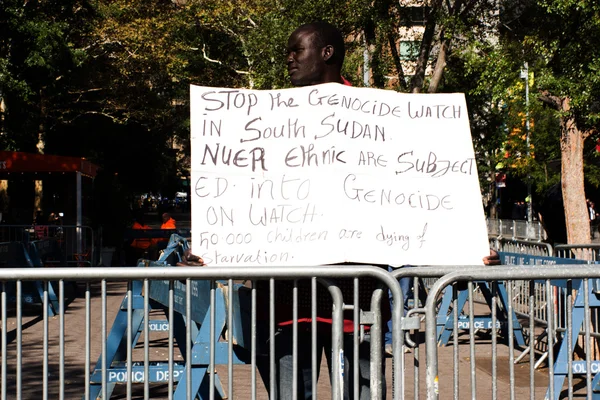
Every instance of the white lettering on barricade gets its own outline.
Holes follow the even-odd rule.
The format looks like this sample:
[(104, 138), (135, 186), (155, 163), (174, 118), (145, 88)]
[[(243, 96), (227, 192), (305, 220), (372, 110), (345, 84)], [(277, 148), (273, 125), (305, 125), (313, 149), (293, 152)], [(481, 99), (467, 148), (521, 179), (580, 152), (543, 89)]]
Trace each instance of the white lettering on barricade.
[[(126, 371), (108, 371), (108, 382), (127, 382), (128, 375)], [(132, 371), (132, 382), (144, 382), (144, 371)]]
[[(483, 329), (487, 330), (492, 329), (493, 325), (491, 318), (487, 318), (482, 320), (474, 320), (473, 325), (474, 329)], [(458, 329), (470, 329), (470, 324), (468, 320), (458, 320)], [(507, 322), (497, 320), (495, 325), (497, 329), (501, 328), (503, 325), (507, 325)]]
[[(574, 374), (585, 374), (587, 373), (586, 362), (584, 361), (574, 361), (572, 366), (572, 370)], [(600, 362), (598, 361), (592, 361), (591, 366), (591, 371), (592, 375), (596, 374), (600, 372)]]
[(157, 322), (150, 321), (149, 324), (149, 330), (154, 332), (165, 332), (169, 330), (169, 324), (167, 321)]
[[(165, 369), (151, 369), (149, 374), (150, 378), (150, 382), (165, 382), (169, 380), (169, 372), (165, 364)], [(127, 382), (128, 378), (127, 371), (123, 369), (118, 370), (109, 370), (107, 378), (109, 382)], [(142, 369), (132, 370), (132, 381), (137, 383), (144, 382), (145, 375)], [(180, 368), (173, 370), (173, 377), (174, 381), (178, 381), (180, 377), (184, 370)]]
[(393, 91), (351, 87), (332, 83), (301, 88), (265, 91), (191, 86), (192, 200), (192, 250), (209, 265), (304, 265), (336, 263), (344, 261), (389, 264), (465, 265), (481, 264), (488, 252), (487, 233), (465, 100), (463, 94), (400, 94)]

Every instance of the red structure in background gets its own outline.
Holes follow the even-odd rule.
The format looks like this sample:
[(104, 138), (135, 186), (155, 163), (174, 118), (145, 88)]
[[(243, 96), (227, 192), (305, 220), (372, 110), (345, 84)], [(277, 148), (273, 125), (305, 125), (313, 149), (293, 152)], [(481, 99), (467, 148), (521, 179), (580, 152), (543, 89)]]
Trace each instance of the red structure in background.
[(4, 151), (0, 151), (0, 173), (18, 173), (31, 172), (35, 173), (50, 172), (66, 173), (67, 172), (79, 172), (92, 178), (96, 176), (99, 167), (84, 158), (51, 155)]
[(64, 224), (84, 225), (83, 217), (89, 213), (94, 179), (98, 171), (99, 167), (84, 158), (19, 152), (0, 151), (0, 180), (8, 181), (8, 193), (0, 193), (0, 211), (3, 215), (1, 222), (31, 224), (35, 212), (34, 208), (35, 196), (35, 181), (42, 181), (42, 195), (41, 208), (46, 217), (51, 213), (63, 212), (65, 217)]

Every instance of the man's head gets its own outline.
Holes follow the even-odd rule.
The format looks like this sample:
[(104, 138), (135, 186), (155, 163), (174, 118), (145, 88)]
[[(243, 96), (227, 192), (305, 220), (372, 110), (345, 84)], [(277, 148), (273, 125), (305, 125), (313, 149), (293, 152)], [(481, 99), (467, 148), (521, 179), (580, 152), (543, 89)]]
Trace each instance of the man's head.
[(170, 214), (165, 212), (165, 213), (162, 214), (162, 219), (163, 223), (165, 223), (171, 218)]
[(340, 71), (344, 60), (345, 50), (343, 37), (337, 28), (327, 22), (316, 22), (300, 26), (289, 36), (287, 50), (287, 66), (291, 81), (294, 86), (304, 86), (332, 82), (342, 83)]

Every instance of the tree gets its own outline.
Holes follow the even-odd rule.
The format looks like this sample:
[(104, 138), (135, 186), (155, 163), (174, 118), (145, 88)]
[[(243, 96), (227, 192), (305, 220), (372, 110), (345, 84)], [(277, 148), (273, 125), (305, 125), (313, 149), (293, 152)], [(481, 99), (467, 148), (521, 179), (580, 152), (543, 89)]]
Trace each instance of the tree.
[(372, 84), (376, 87), (392, 87), (399, 91), (417, 93), (423, 92), (434, 93), (439, 91), (449, 58), (452, 57), (455, 49), (459, 53), (476, 38), (493, 38), (497, 23), (497, 19), (494, 12), (495, 3), (487, 0), (464, 0), (448, 1), (434, 0), (417, 3), (408, 1), (377, 0), (364, 14), (359, 25), (364, 31), (365, 42), (369, 50), (373, 80)]
[(27, 151), (43, 151), (46, 131), (52, 125), (51, 114), (55, 106), (54, 98), (63, 91), (64, 78), (76, 68), (82, 57), (82, 52), (74, 44), (87, 25), (91, 9), (85, 0), (72, 0), (61, 2), (16, 1), (8, 0), (3, 2), (0, 12), (0, 96), (6, 108), (0, 109), (0, 141), (4, 148)]
[[(101, 165), (109, 178), (103, 180), (120, 187), (124, 196), (144, 190), (172, 190), (180, 175), (188, 175), (180, 154), (189, 155), (189, 84), (266, 89), (289, 87), (285, 71), (285, 45), (290, 32), (300, 24), (325, 19), (337, 25), (347, 37), (347, 59), (343, 73), (356, 85), (360, 85), (367, 69), (371, 76), (370, 86), (409, 92), (461, 91), (466, 92), (475, 146), (485, 181), (492, 182), (499, 161), (510, 168), (515, 177), (534, 177), (540, 191), (556, 181), (549, 166), (556, 157), (556, 120), (562, 121), (563, 179), (566, 213), (576, 221), (570, 232), (585, 232), (582, 193), (582, 155), (586, 137), (597, 136), (598, 90), (598, 6), (590, 0), (504, 0), (500, 10), (492, 0), (427, 0), (422, 8), (409, 1), (319, 0), (201, 0), (144, 2), (139, 0), (45, 2), (8, 0), (0, 11), (0, 95), (8, 106), (0, 121), (0, 143), (6, 148), (31, 151), (42, 141), (47, 152), (87, 157)], [(534, 95), (528, 111), (523, 104), (523, 83), (517, 75), (523, 61), (529, 61), (539, 96)], [(533, 151), (523, 142), (523, 115), (527, 111), (535, 124), (532, 128)], [(175, 142), (183, 149), (178, 156), (172, 152)], [(415, 23), (423, 28), (404, 36)], [(554, 111), (541, 107), (539, 99), (552, 106)]]
[[(549, 0), (503, 1), (497, 43), (474, 41), (449, 62), (449, 75), (457, 91), (462, 87), (466, 89), (472, 121), (488, 121), (479, 125), (486, 127), (499, 152), (491, 146), (485, 151), (490, 157), (488, 173), (492, 173), (499, 161), (509, 173), (533, 184), (538, 194), (555, 192), (553, 185), (560, 180), (562, 187), (562, 199), (552, 199), (543, 195), (541, 207), (552, 206), (552, 214), (546, 218), (549, 234), (557, 216), (555, 204), (564, 203), (564, 214), (566, 222), (566, 233), (553, 239), (573, 243), (587, 243), (589, 239), (589, 224), (585, 207), (584, 172), (597, 171), (597, 158), (593, 146), (598, 138), (599, 58), (597, 46), (592, 45), (599, 40), (598, 5), (591, 1)], [(524, 82), (518, 75), (525, 61), (529, 62), (531, 90), (529, 110), (524, 103)], [(525, 143), (526, 119), (530, 121), (530, 147)], [(454, 72), (461, 71), (476, 83), (473, 87)], [(598, 184), (593, 174), (588, 174), (587, 182)], [(590, 137), (595, 138), (585, 151), (585, 140)], [(458, 61), (458, 69), (451, 65)]]
[(539, 67), (538, 82), (539, 99), (554, 110), (560, 123), (561, 173), (562, 194), (565, 210), (565, 217), (568, 243), (588, 243), (590, 239), (589, 222), (584, 185), (584, 140), (598, 135), (598, 129), (600, 97), (600, 50), (597, 45), (600, 40), (600, 5), (597, 1), (551, 0), (539, 0), (536, 9), (535, 29), (524, 40), (524, 48), (527, 57), (532, 59)]

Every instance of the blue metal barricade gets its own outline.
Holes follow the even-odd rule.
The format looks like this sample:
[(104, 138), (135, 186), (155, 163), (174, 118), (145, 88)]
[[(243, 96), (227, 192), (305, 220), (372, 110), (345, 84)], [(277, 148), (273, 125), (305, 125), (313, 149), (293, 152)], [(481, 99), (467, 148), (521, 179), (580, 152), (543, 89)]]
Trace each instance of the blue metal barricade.
[[(512, 298), (513, 291), (512, 286), (514, 282), (526, 280), (533, 282), (544, 282), (548, 300), (544, 305), (547, 309), (550, 320), (547, 327), (554, 326), (552, 319), (555, 295), (551, 289), (554, 285), (560, 287), (565, 281), (574, 288), (581, 283), (572, 303), (566, 304), (567, 322), (562, 343), (557, 358), (554, 357), (554, 346), (549, 345), (547, 360), (551, 372), (545, 398), (554, 399), (559, 398), (565, 376), (570, 380), (567, 389), (572, 397), (573, 391), (572, 378), (574, 374), (585, 374), (586, 386), (591, 394), (593, 369), (596, 364), (592, 352), (586, 352), (585, 362), (573, 361), (572, 344), (583, 329), (587, 347), (591, 343), (590, 316), (590, 309), (597, 306), (596, 300), (591, 298), (589, 280), (600, 277), (600, 269), (583, 264), (553, 265), (548, 267), (547, 262), (559, 260), (537, 260), (532, 256), (533, 265), (491, 267), (470, 270), (460, 269), (456, 272), (445, 275), (434, 284), (430, 291), (425, 308), (426, 320), (427, 381), (428, 399), (437, 399), (439, 395), (439, 383), (437, 356), (437, 332), (436, 321), (437, 305), (435, 300), (446, 286), (456, 281), (506, 281), (508, 285), (507, 290), (508, 297)], [(535, 379), (536, 351), (531, 345), (528, 351), (529, 358), (530, 378), (529, 388), (531, 398), (535, 398)], [(530, 300), (529, 330), (533, 334), (538, 323), (532, 314), (536, 306), (535, 296), (531, 295)], [(560, 338), (554, 329), (547, 329), (548, 343), (552, 344)], [(515, 374), (511, 347), (510, 356), (511, 383), (515, 378)], [(510, 388), (511, 392), (502, 397), (516, 398), (514, 382)], [(493, 369), (497, 364), (496, 353), (494, 349), (492, 361)], [(472, 378), (472, 395), (476, 398), (475, 382)], [(493, 390), (493, 398), (497, 397), (496, 386), (494, 381)], [(563, 370), (563, 359), (566, 355), (567, 369)], [(511, 324), (509, 324), (509, 334), (513, 333)], [(476, 355), (472, 349), (471, 360)], [(538, 265), (538, 261), (545, 261), (546, 263)], [(513, 257), (523, 257), (519, 253)], [(561, 350), (565, 345), (568, 351)], [(474, 366), (471, 374), (474, 378)], [(503, 254), (504, 258), (512, 255)], [(530, 336), (530, 343), (534, 339)], [(496, 319), (494, 315), (493, 324)]]
[(10, 225), (2, 224), (0, 227), (0, 242), (20, 242), (25, 244), (35, 241), (46, 240), (48, 239), (53, 240), (61, 254), (61, 265), (74, 266), (95, 266), (98, 259), (96, 241), (96, 236), (92, 228), (88, 226), (68, 225)]
[[(92, 397), (109, 398), (117, 383), (168, 383), (174, 390), (168, 389), (175, 399), (226, 397), (221, 380), (215, 370), (215, 365), (227, 364), (230, 368), (237, 364), (254, 364), (262, 351), (257, 344), (256, 319), (253, 289), (248, 288), (230, 279), (225, 281), (193, 280), (187, 279), (184, 283), (170, 279), (150, 281), (147, 286), (141, 282), (134, 282), (129, 285), (127, 295), (123, 300), (107, 339), (106, 350), (98, 360), (90, 380)], [(169, 330), (169, 343), (177, 343), (184, 362), (154, 362), (145, 358), (145, 362), (133, 362), (130, 348), (135, 348), (141, 336), (147, 337), (152, 332), (151, 325), (156, 330)], [(177, 264), (188, 249), (187, 240), (174, 234), (158, 261), (140, 260), (139, 268), (147, 271)], [(340, 289), (322, 278), (314, 278), (327, 284), (333, 300), (333, 338), (334, 345), (333, 354), (344, 354), (339, 349), (342, 344), (342, 313), (344, 309)], [(370, 325), (373, 332), (381, 332), (382, 319), (355, 308), (362, 324)], [(371, 377), (371, 398), (381, 398), (383, 378), (375, 367)], [(374, 334), (370, 336), (373, 343), (372, 357), (382, 359), (381, 335)], [(164, 310), (168, 320), (148, 320), (148, 310)], [(337, 399), (341, 391), (342, 373), (338, 379), (332, 379), (332, 395)], [(270, 269), (263, 279), (290, 271), (297, 273), (298, 269)], [(339, 371), (343, 366), (343, 359), (332, 357), (332, 371)], [(259, 277), (255, 273), (257, 268), (240, 268), (246, 277)], [(305, 275), (297, 275), (300, 279), (311, 276), (319, 268), (302, 270)], [(378, 309), (377, 293), (382, 294), (381, 289), (373, 294), (372, 309)], [(355, 340), (362, 340), (365, 333), (357, 327)], [(274, 342), (275, 334), (274, 326), (271, 322), (270, 340), (270, 344)], [(399, 350), (402, 346), (402, 336), (397, 335), (395, 344)], [(399, 357), (395, 368), (401, 371), (403, 363)], [(330, 267), (329, 272), (340, 274), (341, 269)], [(199, 269), (206, 272), (221, 270), (207, 267)], [(342, 276), (355, 277), (350, 271), (343, 271)], [(401, 392), (401, 381), (397, 380), (397, 393)], [(179, 267), (174, 269), (184, 269), (189, 267)], [(396, 282), (387, 275), (391, 282)]]
[[(21, 242), (6, 242), (0, 244), (0, 267), (5, 268), (27, 268), (42, 267), (35, 245), (31, 246)], [(40, 281), (33, 281), (28, 283), (22, 288), (23, 298), (26, 304), (32, 304), (43, 305), (44, 293), (46, 291), (48, 295), (48, 305), (47, 310), (49, 315), (53, 316), (59, 313), (58, 300), (52, 282), (47, 282), (47, 288), (44, 288), (44, 283)], [(8, 284), (7, 291), (8, 301), (12, 303), (16, 302), (16, 287), (12, 284)], [(27, 251), (26, 247), (30, 247), (30, 251)]]

